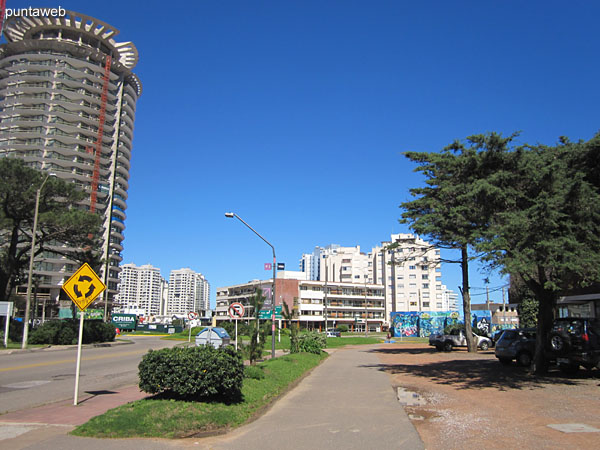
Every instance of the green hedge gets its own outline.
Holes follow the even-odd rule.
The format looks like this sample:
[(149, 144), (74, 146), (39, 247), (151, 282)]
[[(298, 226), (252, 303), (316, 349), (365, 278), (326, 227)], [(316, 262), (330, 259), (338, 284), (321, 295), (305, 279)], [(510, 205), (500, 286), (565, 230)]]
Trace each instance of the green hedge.
[(244, 375), (244, 367), (242, 358), (233, 348), (227, 347), (216, 349), (211, 346), (199, 346), (197, 347), (183, 347), (167, 348), (156, 351), (150, 350), (142, 359), (138, 367), (140, 381), (139, 386), (142, 391), (152, 394), (163, 394), (167, 397), (190, 400), (204, 400), (237, 401), (241, 400), (241, 392)]
[[(77, 344), (79, 331), (79, 319), (64, 319), (62, 320), (54, 320), (46, 322), (32, 331), (28, 339), (29, 344), (68, 345)], [(101, 320), (85, 320), (83, 330), (82, 343), (85, 344), (101, 342), (110, 342), (115, 340), (115, 327), (110, 323), (106, 323)]]

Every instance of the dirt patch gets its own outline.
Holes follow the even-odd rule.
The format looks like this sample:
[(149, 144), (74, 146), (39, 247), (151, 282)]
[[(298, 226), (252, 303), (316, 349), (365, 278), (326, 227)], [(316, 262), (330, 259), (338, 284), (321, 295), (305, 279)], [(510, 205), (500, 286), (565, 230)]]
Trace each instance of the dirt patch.
[(558, 424), (583, 424), (600, 430), (600, 370), (582, 371), (576, 376), (566, 376), (557, 371), (550, 371), (546, 376), (531, 376), (527, 370), (516, 365), (502, 366), (495, 357), (492, 350), (470, 354), (463, 350), (439, 352), (425, 344), (385, 344), (373, 350), (380, 358), (379, 368), (390, 375), (393, 385), (413, 392), (427, 401), (423, 406), (404, 406), (425, 444), (427, 449), (462, 449), (470, 447), (489, 449), (521, 448), (560, 448), (581, 449), (600, 448), (600, 432), (585, 432), (565, 433), (548, 426)]

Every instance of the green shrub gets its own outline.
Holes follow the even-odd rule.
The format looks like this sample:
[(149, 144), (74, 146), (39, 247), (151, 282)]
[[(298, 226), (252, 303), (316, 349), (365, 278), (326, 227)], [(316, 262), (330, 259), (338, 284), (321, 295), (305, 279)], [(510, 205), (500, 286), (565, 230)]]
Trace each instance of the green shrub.
[(245, 366), (244, 370), (244, 374), (245, 378), (249, 378), (257, 380), (260, 380), (265, 378), (265, 374), (260, 366)]
[(309, 353), (320, 354), (322, 349), (326, 347), (326, 338), (325, 334), (321, 334), (316, 332), (310, 332), (305, 334), (300, 335), (298, 339), (298, 346), (300, 351)]
[[(28, 339), (28, 343), (33, 344), (66, 345), (77, 344), (79, 329), (79, 320), (68, 319), (47, 321), (42, 325), (33, 330)], [(114, 341), (115, 335), (115, 328), (113, 324), (109, 323), (105, 323), (101, 320), (86, 320), (84, 323), (82, 342), (84, 344), (100, 342), (109, 342)]]
[(349, 330), (349, 326), (345, 324), (340, 324), (342, 325), (338, 325), (336, 329), (340, 332), (348, 332)]
[(9, 334), (8, 339), (13, 342), (21, 342), (23, 335), (23, 322), (11, 318), (9, 326)]
[(200, 346), (198, 347), (183, 347), (167, 348), (156, 351), (150, 350), (142, 359), (138, 367), (141, 390), (151, 394), (161, 393), (176, 399), (199, 400), (240, 401), (241, 397), (241, 391), (244, 375), (243, 361), (239, 354), (231, 347), (216, 349), (211, 346)]

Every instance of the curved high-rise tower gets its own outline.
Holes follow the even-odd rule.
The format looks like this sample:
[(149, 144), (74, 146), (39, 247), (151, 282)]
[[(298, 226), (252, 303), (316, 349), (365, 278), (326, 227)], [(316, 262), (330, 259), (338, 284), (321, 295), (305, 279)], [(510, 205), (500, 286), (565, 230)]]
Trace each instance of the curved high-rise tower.
[[(140, 80), (132, 71), (138, 60), (137, 48), (130, 42), (115, 42), (118, 30), (97, 19), (67, 10), (63, 17), (11, 17), (5, 23), (4, 32), (7, 42), (0, 47), (0, 157), (18, 157), (35, 168), (55, 173), (58, 177), (75, 184), (90, 194), (86, 204), (104, 217), (102, 256), (106, 262), (101, 277), (108, 286), (109, 298), (116, 293), (122, 248), (136, 102), (142, 91)], [(48, 251), (36, 265), (41, 296), (45, 294), (52, 300), (59, 300), (61, 283), (76, 270), (74, 263)]]

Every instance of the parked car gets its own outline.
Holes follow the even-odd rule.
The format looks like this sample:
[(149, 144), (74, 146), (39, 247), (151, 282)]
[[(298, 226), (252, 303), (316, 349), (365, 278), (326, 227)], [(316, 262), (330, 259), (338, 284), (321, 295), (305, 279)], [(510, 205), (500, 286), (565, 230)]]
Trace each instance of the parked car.
[(501, 337), (503, 333), (506, 330), (498, 330), (493, 333), (490, 338), (492, 341), (492, 346), (495, 346)]
[(495, 355), (502, 364), (509, 365), (514, 359), (521, 366), (527, 367), (531, 365), (535, 354), (536, 338), (536, 330), (532, 328), (528, 329), (514, 329), (504, 330), (500, 338), (496, 344)]
[(582, 318), (559, 318), (554, 321), (552, 328), (548, 336), (548, 340), (546, 349), (550, 359), (554, 359), (562, 371), (568, 373), (575, 373), (581, 365), (591, 370), (594, 366), (600, 368), (600, 320), (596, 319)]
[(339, 331), (332, 329), (331, 329), (326, 332), (326, 337), (341, 337), (341, 333)]
[[(451, 333), (446, 335), (442, 334), (432, 334), (429, 338), (429, 345), (435, 346), (438, 351), (451, 351), (455, 347), (467, 347), (467, 342), (465, 332), (461, 329), (454, 329)], [(476, 345), (482, 350), (488, 350), (492, 343), (490, 338), (473, 334)]]

